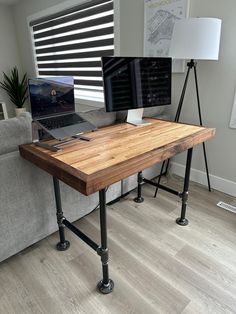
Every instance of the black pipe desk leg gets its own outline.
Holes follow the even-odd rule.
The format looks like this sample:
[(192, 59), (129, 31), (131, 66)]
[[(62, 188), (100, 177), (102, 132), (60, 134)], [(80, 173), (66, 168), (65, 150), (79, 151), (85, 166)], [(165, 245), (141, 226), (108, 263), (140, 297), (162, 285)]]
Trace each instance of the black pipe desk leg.
[(56, 205), (57, 212), (56, 213), (57, 217), (57, 221), (59, 229), (59, 232), (60, 242), (58, 242), (56, 246), (57, 250), (62, 251), (63, 251), (67, 250), (70, 246), (70, 242), (66, 240), (65, 239), (64, 229), (63, 220), (64, 219), (62, 210), (61, 201), (60, 190), (59, 181), (57, 178), (53, 177), (54, 189)]
[(104, 294), (108, 294), (112, 292), (114, 287), (114, 283), (109, 277), (108, 262), (109, 258), (107, 244), (107, 232), (106, 211), (106, 192), (104, 188), (103, 190), (99, 191), (100, 214), (100, 218), (101, 240), (101, 247), (98, 248), (98, 253), (101, 257), (102, 266), (103, 278), (98, 284), (97, 287), (100, 292)]
[(180, 217), (176, 219), (176, 223), (182, 226), (184, 226), (188, 225), (188, 221), (185, 217), (188, 198), (189, 181), (190, 175), (191, 166), (192, 154), (193, 148), (189, 148), (191, 149), (188, 149), (186, 165), (184, 182), (184, 186), (183, 191), (181, 196), (182, 200), (182, 206), (181, 213), (181, 217)]
[(137, 197), (133, 200), (137, 203), (141, 203), (145, 200), (144, 199), (141, 195), (142, 189), (143, 177), (142, 172), (139, 172), (137, 178), (138, 186), (137, 193)]

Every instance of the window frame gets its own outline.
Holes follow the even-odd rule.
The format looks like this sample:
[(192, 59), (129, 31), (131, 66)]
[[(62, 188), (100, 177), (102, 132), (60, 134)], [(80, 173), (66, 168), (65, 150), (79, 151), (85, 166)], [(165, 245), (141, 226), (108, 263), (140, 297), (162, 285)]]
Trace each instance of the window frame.
[[(32, 27), (30, 26), (30, 22), (50, 15), (68, 9), (72, 8), (73, 6), (82, 4), (88, 2), (87, 0), (69, 0), (59, 4), (40, 11), (27, 17), (27, 23), (31, 46), (31, 51), (32, 61), (34, 69), (34, 75), (36, 76), (38, 75), (36, 66), (37, 64), (36, 56), (34, 52), (34, 43)], [(120, 56), (120, 0), (113, 0), (114, 10), (114, 56)], [(83, 105), (89, 105), (93, 107), (102, 108), (104, 107), (104, 102), (101, 102), (92, 100), (88, 100), (80, 98), (75, 98), (75, 103)]]

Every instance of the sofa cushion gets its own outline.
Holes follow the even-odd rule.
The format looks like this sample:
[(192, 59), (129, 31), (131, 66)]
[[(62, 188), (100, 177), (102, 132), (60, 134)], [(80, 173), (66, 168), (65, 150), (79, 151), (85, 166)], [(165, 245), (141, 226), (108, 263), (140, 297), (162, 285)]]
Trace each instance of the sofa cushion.
[(12, 152), (18, 150), (18, 145), (32, 142), (32, 129), (31, 125), (32, 119), (30, 113), (26, 112), (27, 113), (23, 113), (18, 117), (12, 118), (5, 120), (1, 120), (0, 123), (0, 155)]
[(143, 116), (146, 117), (155, 117), (160, 115), (163, 114), (163, 113), (166, 108), (166, 106), (154, 106), (156, 107), (152, 107), (144, 108), (144, 111)]
[(80, 116), (96, 126), (97, 127), (101, 127), (111, 125), (115, 123), (116, 119), (116, 113), (114, 112), (105, 112), (105, 110), (104, 108), (100, 108), (102, 109), (87, 111), (89, 112), (79, 112), (79, 114)]
[[(160, 117), (158, 116), (162, 115), (166, 108), (166, 106), (157, 106), (153, 107), (149, 107), (145, 108), (144, 109), (143, 117)], [(127, 110), (123, 110), (125, 111), (121, 111), (117, 112), (117, 121), (121, 122), (125, 122), (127, 117)]]

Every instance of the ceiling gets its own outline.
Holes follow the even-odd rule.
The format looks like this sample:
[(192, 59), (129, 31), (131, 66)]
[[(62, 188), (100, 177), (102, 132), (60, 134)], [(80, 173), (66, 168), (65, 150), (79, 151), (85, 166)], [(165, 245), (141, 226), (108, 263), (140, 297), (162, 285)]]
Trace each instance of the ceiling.
[(21, 0), (0, 0), (0, 4), (8, 4), (6, 5), (14, 4), (20, 1)]

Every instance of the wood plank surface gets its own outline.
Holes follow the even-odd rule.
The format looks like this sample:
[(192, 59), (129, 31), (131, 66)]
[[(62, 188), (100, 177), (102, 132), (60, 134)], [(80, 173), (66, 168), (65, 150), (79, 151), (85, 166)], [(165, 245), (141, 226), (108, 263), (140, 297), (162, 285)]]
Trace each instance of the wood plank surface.
[(21, 145), (19, 149), (22, 156), (59, 179), (86, 195), (91, 194), (142, 170), (192, 147), (213, 137), (215, 133), (215, 129), (154, 119), (148, 119), (151, 123), (147, 125), (135, 126), (125, 123), (99, 129), (98, 131), (92, 132), (87, 135), (92, 139), (89, 142), (77, 140), (62, 146), (60, 151), (54, 152), (38, 147), (32, 144)]
[[(175, 219), (179, 212), (179, 199), (175, 196), (160, 190), (155, 200), (153, 196), (155, 188), (149, 185), (143, 185), (144, 202), (140, 204), (132, 202), (137, 192), (133, 192), (120, 202), (107, 207), (108, 243), (110, 253), (109, 272), (116, 285), (111, 295), (102, 295), (96, 291), (96, 284), (102, 277), (100, 258), (95, 252), (72, 233), (66, 230), (66, 237), (71, 243), (70, 249), (64, 252), (59, 252), (55, 248), (59, 236), (57, 232), (20, 253), (0, 263), (0, 314), (30, 314), (34, 313), (51, 314), (145, 314), (191, 314), (217, 314), (236, 313), (236, 240), (236, 215), (216, 206), (219, 200), (236, 206), (236, 198), (213, 190), (210, 194), (206, 188), (190, 181), (188, 215), (189, 225), (183, 228), (175, 223)], [(96, 241), (100, 242), (99, 209), (74, 224)], [(166, 184), (179, 190), (183, 184), (183, 179), (170, 175)]]

